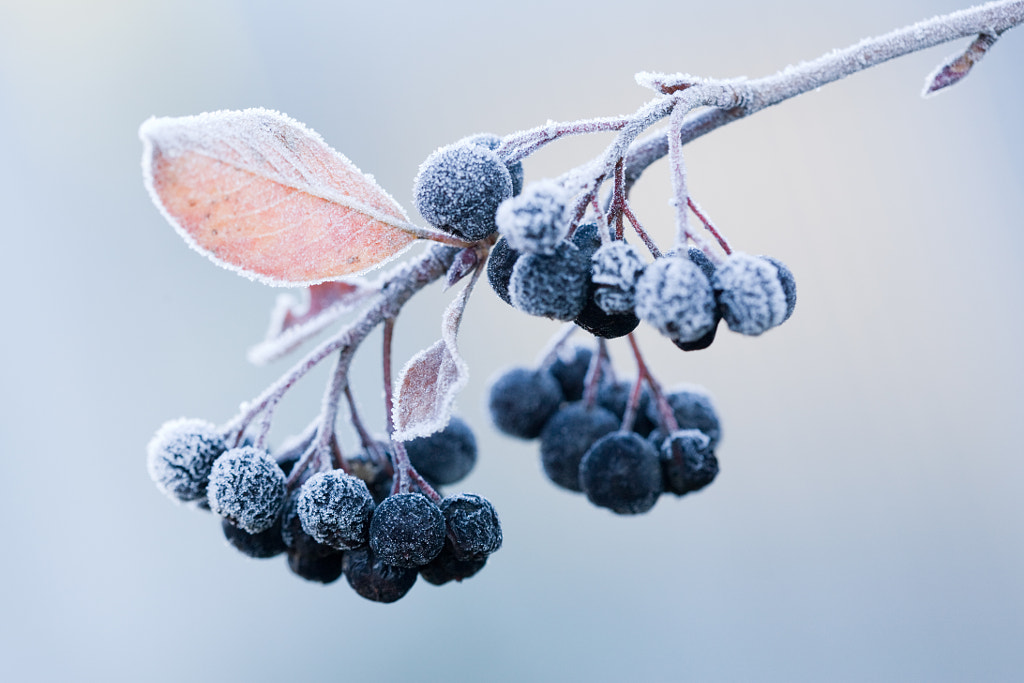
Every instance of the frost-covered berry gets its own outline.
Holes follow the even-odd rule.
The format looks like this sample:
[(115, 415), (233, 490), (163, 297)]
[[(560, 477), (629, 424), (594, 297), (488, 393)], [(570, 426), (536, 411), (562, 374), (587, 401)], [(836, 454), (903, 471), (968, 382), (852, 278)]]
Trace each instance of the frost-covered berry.
[(596, 286), (591, 282), (588, 286), (586, 302), (583, 308), (574, 320), (576, 325), (597, 337), (608, 339), (615, 339), (626, 335), (636, 329), (640, 321), (633, 312), (610, 314), (601, 309), (595, 298)]
[(659, 452), (664, 480), (665, 490), (680, 496), (701, 489), (713, 481), (719, 470), (718, 462), (711, 447), (711, 441), (703, 432), (693, 429), (675, 431), (663, 441)]
[(556, 412), (541, 432), (540, 452), (543, 469), (548, 478), (558, 486), (574, 491), (580, 491), (579, 474), (580, 460), (593, 443), (603, 436), (618, 429), (619, 421), (611, 412), (598, 406), (588, 409), (582, 401), (565, 405)]
[(149, 475), (159, 489), (171, 498), (181, 501), (196, 501), (206, 496), (208, 478), (214, 462), (226, 449), (223, 437), (212, 424), (202, 420), (182, 418), (168, 422), (161, 426), (147, 446), (147, 467)]
[[(681, 387), (666, 395), (666, 399), (671, 407), (679, 429), (695, 429), (699, 430), (709, 437), (711, 448), (716, 448), (721, 436), (721, 429), (718, 417), (710, 397), (704, 389), (695, 385)], [(654, 422), (659, 422), (656, 402), (652, 400), (647, 408), (648, 417)]]
[(611, 314), (632, 313), (635, 307), (636, 284), (645, 269), (646, 265), (638, 250), (620, 239), (601, 246), (592, 257), (592, 280), (596, 286), (594, 297), (597, 304), (605, 312)]
[(708, 332), (698, 339), (684, 342), (676, 340), (672, 340), (676, 347), (684, 351), (694, 351), (706, 349), (713, 343), (716, 336), (720, 315), (716, 309), (714, 324)]
[(783, 322), (789, 319), (794, 310), (797, 298), (797, 291), (794, 277), (788, 267), (779, 260), (769, 256), (763, 255), (759, 257), (765, 259), (777, 267), (778, 275), (783, 288), (786, 301), (786, 313), (783, 318)]
[(395, 602), (408, 593), (416, 581), (417, 569), (399, 567), (386, 564), (368, 548), (345, 552), (342, 567), (348, 583), (360, 596), (372, 601), (383, 603)]
[(291, 571), (305, 580), (328, 584), (337, 580), (342, 575), (342, 565), (345, 553), (324, 546), (320, 546), (327, 549), (322, 551), (318, 549), (288, 550), (287, 555), (288, 566)]
[(284, 552), (287, 548), (281, 534), (281, 520), (280, 515), (270, 528), (257, 534), (252, 534), (236, 527), (226, 519), (222, 519), (222, 530), (227, 541), (235, 548), (246, 556), (258, 559), (264, 559), (276, 556)]
[(498, 229), (514, 249), (524, 253), (537, 253), (552, 254), (568, 234), (569, 220), (567, 213), (567, 203), (571, 198), (565, 187), (553, 180), (544, 179), (530, 184), (517, 196), (505, 200), (498, 208), (495, 218)]
[(304, 531), (318, 542), (342, 550), (352, 549), (365, 545), (368, 541), (369, 524), (375, 505), (366, 485), (362, 480), (338, 470), (316, 473), (306, 481), (299, 490), (296, 505), (296, 511)]
[(452, 484), (459, 481), (469, 474), (475, 464), (477, 456), (477, 446), (475, 437), (467, 422), (454, 415), (444, 429), (428, 436), (412, 439), (404, 444), (410, 461), (419, 474), (431, 482), (442, 485)]
[(265, 451), (252, 447), (230, 449), (215, 461), (210, 474), (208, 489), (208, 499), (212, 511), (249, 533), (258, 533), (271, 527), (281, 511), (285, 498), (285, 477), (280, 467)]
[(590, 349), (580, 346), (574, 346), (569, 349), (561, 349), (556, 359), (550, 366), (548, 370), (553, 377), (558, 381), (566, 401), (577, 401), (582, 398), (586, 376), (588, 372), (593, 354)]
[(715, 297), (710, 284), (700, 268), (688, 260), (674, 257), (664, 257), (647, 266), (636, 287), (636, 314), (666, 336), (675, 341), (694, 341), (704, 336), (715, 325), (716, 305)]
[(421, 165), (413, 187), (414, 203), (426, 221), (437, 228), (449, 231), (467, 240), (480, 240), (495, 231), (495, 213), (501, 202), (512, 196), (512, 181), (508, 169), (495, 152), (483, 146), (461, 141), (434, 151)]
[(375, 509), (370, 528), (370, 546), (383, 563), (401, 567), (416, 567), (426, 564), (436, 557), (444, 544), (446, 532), (444, 518), (439, 508), (426, 496), (416, 493), (398, 493), (387, 498)]
[(466, 561), (483, 559), (500, 549), (503, 540), (500, 522), (493, 506), (487, 499), (474, 494), (463, 493), (443, 499), (439, 506), (445, 521), (447, 540), (456, 559)]
[[(758, 335), (782, 323), (791, 310), (778, 268), (768, 259), (735, 252), (715, 272), (712, 283), (722, 315), (731, 330), (746, 335)], [(792, 300), (795, 305), (795, 286), (792, 292)]]
[[(466, 141), (476, 145), (483, 146), (491, 150), (497, 150), (501, 143), (501, 138), (496, 135), (489, 133), (481, 133), (465, 138)], [(523, 186), (524, 174), (522, 163), (521, 161), (517, 161), (512, 164), (507, 164), (512, 182), (512, 192), (513, 196), (520, 194)]]
[(451, 581), (461, 582), (463, 580), (471, 577), (480, 571), (486, 564), (486, 558), (475, 560), (460, 560), (455, 557), (450, 544), (446, 543), (442, 550), (435, 559), (419, 568), (419, 573), (422, 578), (433, 585), (442, 585)]
[(611, 510), (619, 514), (639, 514), (652, 509), (662, 490), (662, 474), (658, 454), (650, 444), (638, 435), (633, 433), (614, 432), (599, 439), (585, 454), (580, 465), (580, 484), (591, 503)]
[(589, 281), (589, 263), (575, 246), (562, 240), (551, 254), (524, 254), (515, 263), (509, 285), (510, 298), (515, 307), (529, 314), (567, 321), (576, 317), (584, 307)]
[(515, 263), (521, 254), (513, 249), (505, 238), (500, 238), (492, 249), (487, 264), (487, 272), (488, 280), (493, 290), (505, 303), (512, 305), (509, 289), (509, 285)]
[(514, 368), (502, 374), (491, 386), (488, 405), (492, 420), (497, 428), (505, 434), (523, 439), (533, 439), (539, 436), (544, 426), (563, 401), (563, 395), (558, 383), (549, 372), (519, 368)]

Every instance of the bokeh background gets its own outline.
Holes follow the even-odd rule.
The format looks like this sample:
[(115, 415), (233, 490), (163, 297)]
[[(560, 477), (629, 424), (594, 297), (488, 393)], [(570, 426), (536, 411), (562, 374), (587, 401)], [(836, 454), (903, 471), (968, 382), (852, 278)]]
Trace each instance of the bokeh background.
[[(967, 81), (931, 101), (918, 96), (925, 74), (956, 48), (949, 45), (881, 66), (719, 131), (687, 147), (691, 190), (739, 249), (780, 257), (796, 273), (800, 299), (792, 321), (758, 339), (723, 333), (710, 350), (685, 355), (646, 328), (640, 339), (664, 383), (696, 382), (712, 391), (724, 424), (720, 478), (699, 495), (663, 498), (649, 515), (620, 518), (546, 482), (535, 446), (496, 434), (483, 407), (488, 378), (504, 366), (532, 363), (557, 325), (509, 310), (484, 285), (470, 303), (461, 342), (473, 376), (458, 405), (477, 430), (482, 459), (461, 488), (487, 495), (501, 512), (506, 543), (481, 574), (459, 586), (419, 585), (398, 604), (364, 602), (343, 581), (326, 587), (300, 581), (278, 560), (250, 561), (226, 546), (215, 518), (165, 500), (145, 475), (144, 446), (161, 422), (184, 414), (223, 422), (286, 367), (250, 368), (244, 351), (262, 337), (277, 292), (221, 270), (188, 249), (154, 209), (141, 184), (137, 127), (146, 117), (258, 106), (280, 109), (314, 128), (408, 207), (416, 167), (434, 148), (483, 129), (502, 134), (545, 122), (628, 112), (649, 99), (632, 77), (639, 70), (756, 76), (961, 5), (951, 0), (820, 4), (807, 1), (489, 3), (1, 0), (0, 5), (0, 181), (3, 305), (0, 341), (0, 654), (5, 680), (172, 680), (1003, 681), (1024, 679), (1024, 432), (1024, 267), (1023, 31), (1008, 33)], [(403, 359), (435, 340), (446, 295), (434, 288), (418, 297), (399, 321), (398, 356)], [(671, 235), (667, 165), (652, 167), (634, 193), (639, 216), (665, 242)], [(599, 153), (608, 137), (558, 142), (525, 163), (528, 180), (554, 175)], [(282, 406), (274, 439), (300, 428), (317, 410), (325, 373), (309, 377)], [(376, 341), (357, 356), (355, 386), (371, 422), (382, 427)], [(613, 346), (622, 375), (634, 370), (621, 342)]]

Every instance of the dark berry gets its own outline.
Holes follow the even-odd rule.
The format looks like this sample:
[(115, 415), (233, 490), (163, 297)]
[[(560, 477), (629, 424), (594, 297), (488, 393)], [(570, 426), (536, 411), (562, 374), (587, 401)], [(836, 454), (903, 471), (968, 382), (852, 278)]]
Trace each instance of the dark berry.
[(718, 325), (721, 318), (717, 311), (715, 312), (714, 323), (710, 330), (697, 340), (684, 342), (675, 340), (673, 342), (678, 348), (684, 351), (693, 351), (706, 349), (712, 344), (716, 336)]
[(318, 542), (342, 550), (360, 547), (368, 542), (369, 522), (376, 504), (363, 481), (340, 470), (334, 470), (329, 472), (319, 472), (308, 479), (299, 490), (296, 505), (296, 511), (305, 532)]
[(602, 243), (601, 239), (599, 226), (595, 223), (587, 223), (578, 226), (573, 233), (570, 241), (576, 246), (585, 257), (587, 261), (591, 260), (594, 254), (600, 247)]
[(454, 555), (450, 544), (446, 543), (439, 555), (429, 563), (419, 568), (419, 573), (422, 578), (433, 585), (442, 585), (453, 580), (458, 582), (471, 577), (480, 571), (486, 565), (486, 558), (475, 560), (458, 560)]
[(334, 582), (341, 576), (344, 552), (327, 548), (327, 552), (304, 550), (288, 550), (287, 555), (288, 566), (291, 571), (305, 580), (328, 584)]
[(344, 553), (343, 570), (348, 582), (358, 595), (369, 600), (384, 603), (394, 602), (406, 595), (415, 583), (417, 576), (417, 569), (404, 568), (386, 564), (368, 547)]
[[(524, 176), (523, 166), (521, 161), (517, 161), (512, 164), (506, 164), (512, 180), (512, 196), (519, 195), (522, 191)], [(497, 150), (501, 143), (501, 138), (496, 135), (488, 133), (480, 133), (464, 139), (469, 143), (485, 147), (491, 150)]]
[(778, 276), (781, 283), (786, 301), (786, 313), (782, 320), (783, 323), (792, 315), (797, 299), (797, 294), (795, 280), (790, 270), (779, 260), (769, 256), (761, 256), (759, 257), (765, 259), (775, 266), (778, 272)]
[(447, 541), (456, 559), (466, 561), (483, 559), (498, 550), (502, 543), (502, 532), (500, 522), (493, 506), (488, 500), (478, 495), (463, 493), (443, 499), (439, 506), (445, 521)]
[(718, 462), (712, 450), (710, 440), (703, 432), (693, 429), (674, 431), (669, 438), (664, 439), (659, 452), (664, 480), (665, 490), (680, 496), (700, 489), (712, 482), (719, 470)]
[(610, 314), (601, 309), (594, 296), (596, 289), (592, 284), (588, 286), (587, 299), (583, 309), (574, 320), (576, 325), (597, 337), (608, 339), (615, 339), (626, 335), (636, 329), (640, 322), (638, 317), (631, 312)]
[(524, 368), (515, 368), (504, 373), (492, 384), (489, 394), (489, 410), (495, 426), (505, 434), (524, 439), (533, 439), (539, 436), (544, 426), (561, 404), (563, 397), (559, 384), (551, 374), (545, 371), (532, 370)]
[(512, 305), (509, 289), (509, 284), (515, 263), (521, 254), (513, 249), (505, 238), (500, 238), (492, 249), (487, 264), (487, 272), (488, 280), (493, 290), (505, 303)]
[(460, 481), (473, 469), (477, 456), (477, 446), (475, 437), (469, 425), (459, 417), (452, 417), (447, 426), (442, 430), (428, 436), (412, 439), (404, 444), (410, 461), (419, 474), (432, 483), (444, 485)]
[(559, 382), (565, 401), (576, 401), (581, 399), (584, 391), (584, 385), (593, 354), (589, 348), (578, 346), (574, 346), (568, 349), (561, 349), (556, 359), (549, 367), (549, 373)]
[(215, 461), (209, 478), (208, 499), (212, 511), (250, 533), (258, 533), (271, 527), (281, 511), (285, 497), (285, 477), (280, 467), (265, 451), (250, 446), (228, 450)]
[(418, 567), (431, 561), (440, 551), (445, 541), (445, 527), (444, 518), (439, 508), (426, 496), (415, 493), (398, 493), (387, 498), (375, 509), (370, 528), (370, 547), (384, 563), (401, 567)]
[(662, 490), (662, 474), (658, 454), (652, 446), (637, 434), (616, 432), (605, 436), (592, 445), (582, 459), (580, 467), (580, 483), (590, 502), (598, 506), (607, 508), (619, 514), (636, 514), (645, 512), (652, 508)]
[[(710, 397), (702, 388), (695, 386), (691, 386), (678, 389), (666, 395), (666, 399), (673, 410), (679, 429), (695, 429), (699, 430), (709, 437), (711, 448), (715, 449), (720, 439), (721, 433), (720, 423)], [(656, 402), (652, 400), (647, 408), (648, 417), (654, 422), (659, 422)]]
[(235, 548), (246, 556), (259, 559), (271, 558), (284, 552), (287, 548), (282, 538), (281, 529), (281, 517), (279, 516), (270, 528), (257, 534), (252, 534), (236, 527), (226, 519), (222, 519), (222, 530), (227, 541)]
[(509, 286), (510, 297), (515, 307), (529, 314), (567, 321), (576, 317), (584, 307), (589, 281), (589, 263), (575, 246), (568, 242), (562, 241), (556, 246), (553, 254), (524, 254), (515, 263)]
[(636, 287), (636, 314), (666, 336), (675, 341), (694, 341), (703, 337), (715, 325), (716, 301), (710, 283), (699, 267), (688, 260), (675, 257), (664, 257), (647, 266)]
[(540, 180), (525, 187), (522, 193), (503, 202), (498, 208), (495, 219), (499, 230), (513, 248), (524, 253), (552, 254), (568, 235), (569, 221), (566, 204), (571, 197), (563, 185), (553, 180)]
[(543, 469), (548, 478), (558, 486), (574, 491), (580, 491), (579, 473), (580, 463), (583, 456), (593, 443), (603, 436), (618, 429), (619, 421), (614, 414), (603, 408), (596, 406), (588, 409), (581, 401), (565, 405), (550, 419), (541, 434), (540, 452)]
[(223, 454), (226, 448), (223, 438), (214, 425), (203, 420), (182, 418), (168, 422), (161, 426), (147, 446), (147, 468), (150, 476), (160, 490), (172, 498), (181, 501), (194, 501), (206, 497), (208, 480), (214, 461)]
[(415, 205), (426, 221), (435, 227), (449, 231), (467, 240), (480, 240), (495, 231), (495, 213), (501, 202), (512, 196), (512, 181), (508, 169), (495, 152), (484, 146), (460, 142), (437, 150), (424, 161), (414, 182), (413, 192)]
[[(722, 316), (732, 331), (747, 335), (758, 335), (782, 323), (792, 309), (778, 269), (772, 262), (764, 258), (741, 253), (733, 253), (715, 272), (712, 283)], [(795, 284), (792, 293), (792, 302), (795, 306)]]

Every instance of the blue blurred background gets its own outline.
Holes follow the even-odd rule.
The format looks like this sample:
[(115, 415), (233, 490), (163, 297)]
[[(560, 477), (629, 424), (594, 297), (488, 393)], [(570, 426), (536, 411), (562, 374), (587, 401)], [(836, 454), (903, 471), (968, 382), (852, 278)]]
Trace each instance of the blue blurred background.
[[(0, 652), (5, 680), (511, 680), (1007, 681), (1024, 679), (1024, 463), (1023, 459), (1024, 131), (1020, 123), (1024, 30), (1008, 33), (965, 83), (928, 102), (918, 97), (925, 75), (956, 47), (945, 46), (876, 68), (728, 127), (686, 148), (692, 192), (739, 249), (784, 260), (796, 274), (800, 299), (792, 321), (758, 339), (724, 333), (710, 350), (685, 355), (646, 328), (640, 339), (664, 383), (702, 383), (713, 393), (724, 424), (720, 479), (699, 495), (664, 498), (644, 517), (620, 518), (546, 482), (535, 446), (497, 435), (482, 408), (489, 377), (504, 366), (532, 363), (558, 325), (514, 312), (483, 287), (470, 302), (461, 342), (473, 375), (458, 404), (481, 443), (481, 462), (462, 487), (494, 500), (504, 524), (505, 546), (473, 580), (439, 589), (423, 582), (398, 604), (364, 602), (342, 583), (304, 584), (278, 560), (251, 561), (228, 548), (213, 517), (167, 502), (145, 475), (144, 446), (161, 422), (184, 414), (223, 422), (285, 367), (250, 368), (244, 351), (262, 335), (277, 292), (219, 269), (187, 248), (160, 216), (142, 188), (137, 127), (147, 117), (253, 106), (276, 108), (313, 127), (411, 210), (410, 187), (419, 163), (436, 147), (477, 131), (505, 133), (545, 122), (630, 112), (649, 98), (632, 80), (639, 70), (754, 77), (958, 6), (954, 1), (775, 2), (410, 3), (1, 0), (0, 5), (0, 188), (4, 294), (0, 360), (0, 516), (6, 553), (0, 569)], [(418, 297), (398, 322), (401, 360), (435, 340), (446, 296), (434, 288)], [(667, 165), (653, 166), (634, 192), (638, 214), (663, 243), (672, 235)], [(525, 163), (528, 180), (554, 175), (599, 153), (608, 137), (557, 142)], [(317, 409), (325, 374), (310, 376), (281, 407), (275, 440), (303, 426)], [(382, 427), (377, 342), (357, 356), (355, 386), (371, 422)], [(634, 372), (624, 346), (613, 344), (622, 375)]]

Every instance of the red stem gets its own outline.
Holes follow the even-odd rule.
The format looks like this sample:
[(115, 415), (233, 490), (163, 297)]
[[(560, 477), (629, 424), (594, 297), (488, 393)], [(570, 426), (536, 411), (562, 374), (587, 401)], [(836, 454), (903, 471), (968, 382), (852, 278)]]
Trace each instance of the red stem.
[(687, 202), (688, 206), (718, 242), (722, 248), (726, 255), (732, 255), (732, 250), (729, 244), (716, 228), (711, 221), (696, 203), (691, 196), (687, 196)]

